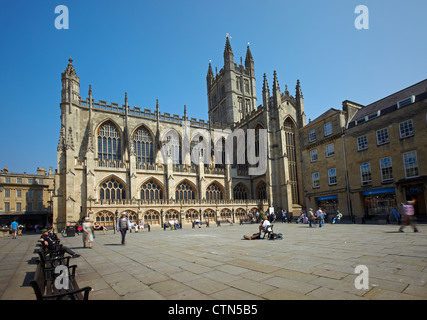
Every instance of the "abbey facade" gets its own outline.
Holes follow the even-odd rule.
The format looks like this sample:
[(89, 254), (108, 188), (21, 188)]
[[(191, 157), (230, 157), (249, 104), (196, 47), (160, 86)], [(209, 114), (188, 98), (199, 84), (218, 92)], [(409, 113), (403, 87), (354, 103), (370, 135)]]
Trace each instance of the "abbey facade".
[(210, 63), (206, 77), (209, 121), (187, 118), (186, 107), (182, 116), (161, 112), (158, 101), (154, 110), (129, 106), (126, 93), (123, 104), (111, 103), (101, 100), (96, 101), (90, 85), (87, 98), (83, 99), (80, 94), (80, 82), (71, 60), (62, 75), (61, 110), (61, 129), (57, 152), (57, 170), (53, 203), (53, 221), (57, 228), (63, 228), (66, 222), (74, 223), (86, 216), (104, 225), (112, 225), (118, 213), (126, 211), (133, 222), (143, 221), (153, 226), (160, 226), (171, 219), (176, 219), (186, 226), (196, 219), (213, 222), (230, 219), (236, 222), (247, 217), (250, 212), (274, 208), (276, 214), (285, 209), (298, 215), (304, 200), (299, 141), (299, 131), (306, 123), (303, 98), (299, 81), (297, 81), (295, 94), (291, 96), (287, 89), (281, 93), (276, 73), (274, 71), (271, 91), (265, 73), (262, 90), (262, 102), (257, 98), (255, 80), (254, 60), (248, 45), (244, 63), (236, 64), (230, 42), (227, 37), (224, 52), (224, 66), (215, 75)]

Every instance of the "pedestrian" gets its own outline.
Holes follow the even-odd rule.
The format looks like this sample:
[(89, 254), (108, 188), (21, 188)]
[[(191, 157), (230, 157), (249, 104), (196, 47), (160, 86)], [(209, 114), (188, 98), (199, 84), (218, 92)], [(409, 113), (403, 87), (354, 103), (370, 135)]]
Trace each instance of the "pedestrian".
[(403, 224), (399, 229), (398, 231), (400, 232), (404, 232), (403, 230), (406, 226), (410, 225), (413, 228), (414, 232), (418, 232), (418, 230), (416, 226), (415, 215), (414, 217), (415, 211), (414, 206), (415, 202), (413, 201), (407, 201), (406, 204), (402, 204), (402, 209), (404, 217)]
[(16, 219), (14, 219), (10, 226), (10, 230), (12, 234), (12, 238), (15, 239), (17, 238), (18, 227), (18, 223), (17, 223)]
[(322, 227), (324, 222), (324, 213), (321, 208), (322, 207), (319, 207), (316, 213), (317, 215), (317, 219), (319, 222), (319, 227)]
[(121, 214), (121, 218), (117, 220), (116, 230), (119, 231), (120, 231), (122, 238), (121, 244), (124, 245), (126, 245), (125, 239), (127, 231), (127, 230), (131, 229), (130, 221), (129, 220), (126, 216), (126, 212), (122, 212)]
[(287, 218), (287, 213), (286, 209), (283, 209), (282, 212), (282, 223), (284, 223)]
[(89, 217), (86, 217), (82, 225), (83, 230), (83, 234), (82, 237), (84, 246), (86, 249), (86, 244), (88, 243), (89, 250), (90, 249), (92, 249), (92, 243), (94, 239), (94, 228), (91, 222)]
[(309, 227), (312, 227), (312, 223), (315, 217), (314, 216), (313, 210), (311, 207), (308, 212), (307, 217), (309, 223)]

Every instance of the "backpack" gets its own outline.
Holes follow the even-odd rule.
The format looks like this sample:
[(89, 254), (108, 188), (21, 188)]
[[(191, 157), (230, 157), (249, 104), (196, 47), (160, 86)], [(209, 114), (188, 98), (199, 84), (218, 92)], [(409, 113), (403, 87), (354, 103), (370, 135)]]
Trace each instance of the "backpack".
[(282, 233), (275, 233), (271, 232), (269, 235), (268, 240), (282, 240), (284, 237)]

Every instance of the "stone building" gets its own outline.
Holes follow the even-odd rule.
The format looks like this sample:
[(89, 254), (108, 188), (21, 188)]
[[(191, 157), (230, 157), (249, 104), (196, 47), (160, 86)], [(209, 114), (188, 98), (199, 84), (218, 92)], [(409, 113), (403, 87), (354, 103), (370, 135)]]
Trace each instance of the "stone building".
[(226, 219), (237, 221), (248, 216), (249, 212), (273, 208), (277, 212), (283, 208), (298, 213), (303, 201), (299, 130), (305, 125), (304, 103), (300, 84), (297, 80), (295, 96), (290, 95), (288, 90), (281, 92), (275, 71), (271, 93), (265, 73), (262, 91), (262, 103), (258, 105), (256, 91), (254, 61), (248, 45), (245, 63), (236, 64), (230, 42), (227, 37), (224, 52), (224, 67), (214, 74), (210, 63), (207, 72), (208, 121), (188, 118), (185, 105), (183, 116), (161, 112), (158, 100), (154, 110), (130, 106), (125, 92), (124, 104), (108, 103), (104, 100), (96, 101), (90, 85), (86, 100), (80, 96), (80, 80), (71, 60), (62, 75), (61, 108), (61, 129), (57, 152), (58, 165), (55, 177), (54, 210), (54, 222), (60, 229), (68, 222), (76, 222), (87, 215), (104, 225), (113, 225), (118, 212), (126, 211), (132, 221), (143, 221), (155, 226), (175, 218), (184, 225), (189, 224), (197, 218), (213, 222)]
[(351, 120), (345, 133), (345, 143), (347, 152), (350, 200), (353, 214), (358, 215), (362, 214), (367, 218), (378, 216), (387, 217), (393, 208), (400, 210), (400, 203), (410, 200), (415, 200), (415, 210), (419, 219), (425, 219), (427, 210), (426, 194), (427, 190), (427, 121), (427, 79), (364, 107), (357, 111)]
[(339, 208), (344, 215), (348, 215), (350, 211), (349, 207), (343, 204), (348, 203), (348, 199), (349, 195), (348, 190), (347, 167), (346, 155), (344, 141), (344, 133), (349, 117), (349, 113), (343, 110), (339, 110), (331, 108), (320, 116), (314, 120), (309, 122), (300, 132), (301, 140), (301, 151), (303, 160), (304, 182), (304, 189), (305, 203), (307, 209), (312, 208), (315, 212), (319, 206), (328, 214), (334, 214)]
[(54, 176), (50, 167), (49, 172), (44, 168), (37, 168), (37, 174), (17, 173), (11, 172), (5, 167), (0, 173), (0, 225), (9, 224), (13, 219), (17, 219), (18, 222), (24, 225), (45, 225), (49, 222), (52, 222), (52, 196), (54, 189)]
[(344, 214), (355, 218), (387, 220), (388, 218), (393, 219), (392, 210), (401, 211), (400, 203), (410, 200), (415, 200), (416, 213), (419, 219), (425, 220), (427, 210), (426, 198), (427, 182), (427, 168), (424, 164), (427, 158), (427, 79), (365, 106), (347, 100), (343, 102), (342, 110), (331, 109), (304, 127), (301, 131), (303, 162), (303, 169), (306, 173), (304, 181), (305, 204), (312, 207), (324, 206), (327, 212), (333, 214), (339, 209)]

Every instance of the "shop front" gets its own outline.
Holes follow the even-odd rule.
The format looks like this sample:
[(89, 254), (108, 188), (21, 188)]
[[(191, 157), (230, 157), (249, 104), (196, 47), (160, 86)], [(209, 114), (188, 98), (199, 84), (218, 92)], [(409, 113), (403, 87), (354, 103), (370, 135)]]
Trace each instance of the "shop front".
[[(318, 197), (316, 198), (317, 206), (317, 207), (321, 207), (324, 212), (325, 212), (327, 217), (330, 216), (334, 217), (336, 213), (338, 208), (339, 208), (338, 203), (338, 195), (326, 195), (328, 196), (324, 196)], [(314, 211), (318, 209), (313, 207)]]
[(397, 209), (397, 205), (396, 198), (395, 188), (382, 188), (380, 189), (369, 190), (363, 191), (363, 196), (365, 207), (365, 217), (384, 216), (389, 216), (393, 209)]
[(418, 178), (400, 180), (397, 184), (404, 195), (405, 201), (415, 201), (414, 207), (415, 211), (415, 215), (420, 216), (427, 216), (426, 209), (426, 200), (427, 178), (426, 176), (416, 177)]

